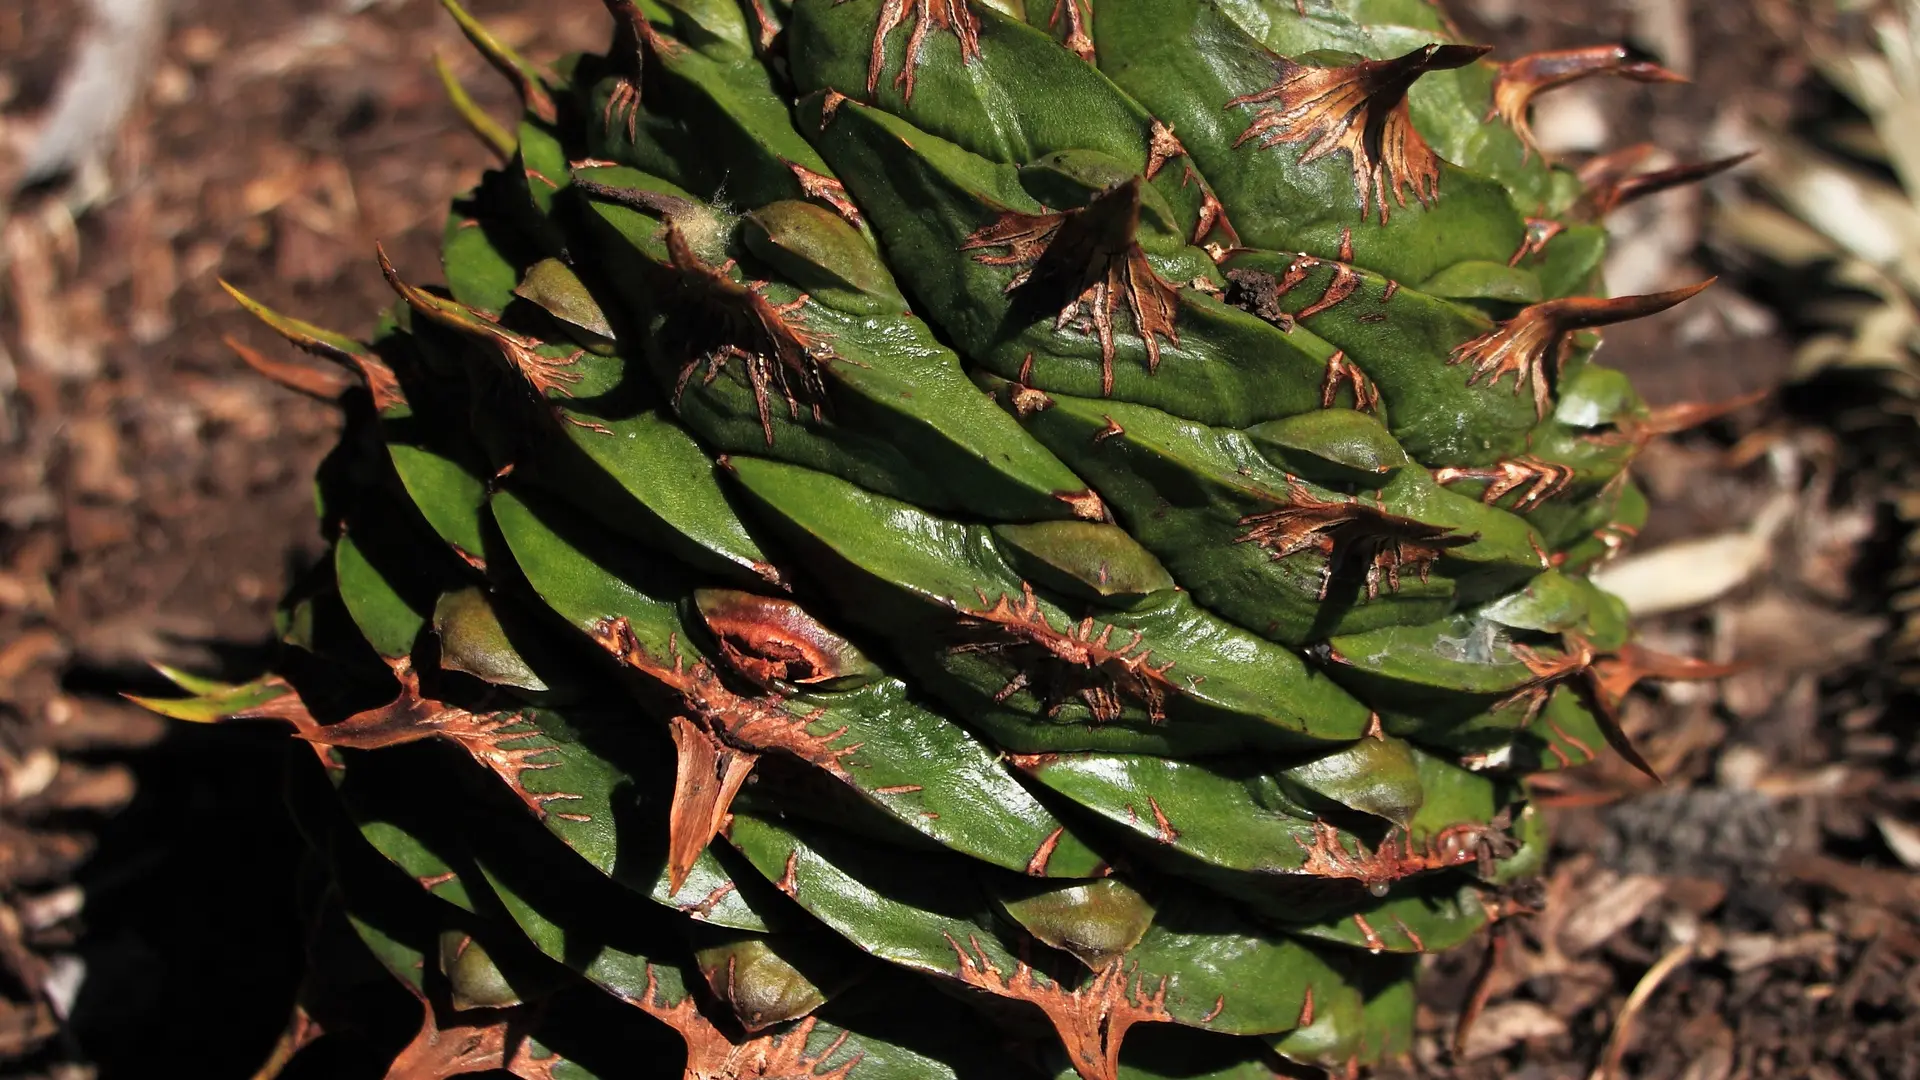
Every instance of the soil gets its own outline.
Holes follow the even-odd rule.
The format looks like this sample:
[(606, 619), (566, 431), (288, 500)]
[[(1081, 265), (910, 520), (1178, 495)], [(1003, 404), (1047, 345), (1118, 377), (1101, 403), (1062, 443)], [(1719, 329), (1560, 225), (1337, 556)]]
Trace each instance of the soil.
[[(377, 238), (410, 277), (431, 277), (444, 204), (490, 161), (448, 108), (429, 61), (438, 50), (497, 116), (511, 99), (427, 0), (178, 0), (159, 43), (149, 88), (98, 166), (0, 206), (0, 783), (0, 1060), (13, 1075), (146, 1077), (157, 1060), (191, 1062), (196, 1076), (245, 1078), (268, 1053), (290, 1004), (300, 944), (289, 936), (295, 839), (271, 807), (275, 732), (236, 735), (159, 722), (116, 695), (158, 688), (148, 659), (239, 679), (256, 669), (275, 597), (318, 552), (306, 479), (333, 438), (332, 410), (254, 376), (220, 342), (224, 335), (273, 356), (280, 342), (235, 307), (216, 279), (317, 323), (352, 333), (392, 299), (369, 258)], [(1750, 574), (1712, 602), (1649, 620), (1642, 631), (1654, 647), (1749, 665), (1719, 686), (1682, 684), (1635, 697), (1626, 724), (1666, 780), (1658, 788), (1617, 762), (1542, 787), (1559, 848), (1538, 915), (1504, 922), (1483, 979), (1475, 950), (1432, 961), (1415, 1060), (1420, 1075), (1580, 1080), (1616, 1064), (1622, 1078), (1920, 1077), (1920, 877), (1900, 857), (1920, 847), (1914, 743), (1875, 652), (1889, 623), (1880, 584), (1897, 541), (1881, 482), (1833, 419), (1863, 400), (1856, 387), (1815, 382), (1646, 454), (1639, 471), (1656, 505), (1639, 550), (1775, 523)], [(1834, 104), (1812, 85), (1800, 46), (1760, 4), (1480, 0), (1456, 7), (1467, 32), (1503, 54), (1621, 39), (1694, 76), (1693, 87), (1584, 83), (1536, 125), (1571, 154), (1647, 140), (1695, 157), (1737, 150), (1743, 124), (1808, 120)], [(1798, 329), (1771, 308), (1773, 284), (1716, 257), (1703, 236), (1711, 201), (1742, 182), (1737, 174), (1621, 211), (1615, 289), (1647, 292), (1722, 273), (1721, 287), (1668, 315), (1610, 332), (1605, 353), (1657, 403), (1726, 398), (1787, 384)], [(86, 20), (75, 4), (0, 9), (0, 182), (54, 94)], [(501, 0), (470, 5), (505, 39), (536, 57), (602, 44), (604, 13), (587, 0), (540, 7)], [(1487, 1003), (1456, 1047), (1462, 1008), (1479, 987)]]
[[(192, 1061), (195, 1076), (246, 1077), (265, 1058), (289, 1010), (300, 945), (290, 934), (297, 839), (275, 813), (278, 736), (164, 725), (115, 695), (161, 688), (148, 660), (241, 680), (256, 671), (273, 604), (294, 571), (319, 555), (308, 480), (337, 430), (333, 409), (253, 376), (221, 342), (224, 335), (271, 355), (282, 344), (223, 294), (220, 278), (278, 308), (354, 333), (393, 299), (370, 258), (377, 238), (399, 265), (432, 275), (445, 204), (491, 161), (447, 107), (430, 59), (441, 51), (484, 104), (507, 116), (512, 96), (476, 58), (437, 5), (416, 2), (322, 7), (296, 0), (188, 0), (174, 5), (148, 94), (110, 148), (104, 173), (19, 199), (6, 226), (9, 297), (0, 318), (0, 910), (0, 1054), (20, 1071), (150, 1077), (154, 1060)], [(0, 118), (23, 127), (46, 103), (82, 29), (79, 5), (8, 5), (0, 15)], [(543, 55), (601, 43), (603, 13), (592, 3), (554, 21), (480, 2), (472, 6), (509, 40)], [(74, 224), (73, 191), (100, 188)]]

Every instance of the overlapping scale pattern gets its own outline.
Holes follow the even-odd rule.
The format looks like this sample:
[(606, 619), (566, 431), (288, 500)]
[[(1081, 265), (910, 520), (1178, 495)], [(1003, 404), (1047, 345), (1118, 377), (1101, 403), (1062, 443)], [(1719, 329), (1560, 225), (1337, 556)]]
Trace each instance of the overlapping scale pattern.
[(1714, 673), (1631, 645), (1623, 609), (1582, 576), (1634, 534), (1646, 506), (1626, 474), (1636, 449), (1716, 408), (1649, 409), (1592, 355), (1599, 326), (1673, 305), (1691, 292), (1598, 299), (1603, 199), (1530, 146), (1530, 94), (1584, 74), (1666, 77), (1609, 49), (1496, 62), (1424, 0), (992, 0), (606, 0), (617, 29), (609, 52), (537, 68), (456, 9), (462, 28), (523, 95), (518, 128), (476, 123), (506, 159), (448, 217), (443, 274), (380, 262), (400, 299), (365, 344), (244, 302), (295, 343), (360, 375), (316, 499), (332, 554), (284, 603), (280, 670), (244, 687), (174, 675), (191, 697), (148, 703), (185, 720), (268, 718), (292, 724), (291, 799), (328, 885), (314, 900), (316, 973), (281, 1050), (290, 1071), (367, 1028), (355, 1008), (408, 1019), (384, 1057), (399, 1080), (500, 1069), (524, 1078), (683, 1075), (688, 1078), (1265, 1077), (1296, 1065), (1348, 1071), (1407, 1051), (1417, 954), (1456, 946), (1509, 912), (1546, 844), (1523, 778), (1628, 746), (1613, 715), (1636, 679)]

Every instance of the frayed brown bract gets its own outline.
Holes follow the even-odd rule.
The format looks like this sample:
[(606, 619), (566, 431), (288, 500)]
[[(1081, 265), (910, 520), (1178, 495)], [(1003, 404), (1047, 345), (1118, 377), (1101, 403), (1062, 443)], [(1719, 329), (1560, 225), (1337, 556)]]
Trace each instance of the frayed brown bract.
[(693, 330), (706, 344), (691, 342), (675, 388), (676, 403), (698, 371), (705, 382), (712, 383), (732, 360), (742, 364), (755, 400), (766, 446), (775, 444), (770, 401), (776, 391), (784, 401), (793, 420), (802, 417), (802, 405), (816, 424), (824, 420), (828, 397), (823, 365), (840, 359), (825, 339), (808, 331), (796, 317), (809, 301), (804, 292), (788, 303), (774, 305), (764, 294), (767, 282), (733, 280), (731, 261), (717, 266), (703, 261), (671, 218), (666, 233), (669, 258), (690, 301), (705, 313)]
[(1093, 17), (1091, 0), (1056, 0), (1048, 24), (1049, 28), (1058, 31), (1064, 29), (1063, 45), (1081, 59), (1091, 63), (1095, 58), (1095, 45), (1086, 27)]
[(1141, 706), (1154, 724), (1165, 720), (1165, 699), (1180, 686), (1168, 676), (1174, 661), (1155, 666), (1138, 630), (1119, 648), (1110, 643), (1115, 627), (1088, 619), (1061, 630), (1052, 627), (1030, 584), (1024, 581), (1019, 601), (1003, 593), (995, 602), (981, 594), (981, 608), (961, 611), (964, 625), (985, 631), (986, 640), (957, 645), (955, 651), (1012, 653), (1016, 675), (996, 696), (1001, 700), (1029, 686), (1048, 700), (1049, 713), (1058, 711), (1068, 698), (1078, 698), (1088, 707), (1096, 724), (1118, 720), (1128, 702)]
[[(421, 1028), (390, 1064), (384, 1080), (441, 1080), (460, 1075), (504, 1072), (521, 1080), (558, 1080), (557, 1068), (566, 1060), (557, 1054), (534, 1058), (529, 1036), (538, 1019), (538, 1007), (529, 1005), (456, 1011), (451, 1008), (442, 1009), (410, 981), (401, 982), (420, 1004), (424, 1013)], [(443, 1012), (457, 1021), (442, 1025)]]
[(604, 622), (591, 633), (596, 642), (625, 666), (646, 675), (678, 694), (688, 713), (672, 718), (670, 730), (678, 752), (675, 792), (669, 819), (669, 896), (679, 892), (700, 853), (724, 827), (732, 801), (763, 753), (778, 752), (820, 769), (845, 782), (852, 780), (842, 759), (860, 748), (860, 743), (834, 747), (846, 728), (816, 736), (806, 729), (820, 714), (797, 715), (786, 709), (777, 693), (748, 698), (729, 689), (704, 660), (688, 665), (675, 647), (666, 661), (652, 656), (637, 638), (626, 618)]
[(1320, 552), (1327, 560), (1318, 599), (1325, 599), (1334, 579), (1355, 558), (1366, 561), (1365, 583), (1369, 599), (1377, 598), (1383, 580), (1391, 591), (1398, 592), (1403, 570), (1412, 570), (1426, 580), (1434, 563), (1449, 549), (1473, 542), (1478, 537), (1393, 514), (1355, 498), (1325, 500), (1317, 497), (1294, 477), (1289, 477), (1288, 503), (1278, 508), (1245, 516), (1238, 523), (1248, 530), (1235, 541), (1261, 545), (1277, 560), (1308, 550)]
[(1742, 666), (1715, 663), (1651, 651), (1631, 642), (1609, 654), (1600, 654), (1579, 634), (1563, 634), (1564, 650), (1557, 655), (1545, 654), (1521, 643), (1508, 646), (1513, 656), (1528, 668), (1532, 678), (1494, 705), (1496, 709), (1524, 703), (1526, 722), (1539, 714), (1554, 686), (1569, 683), (1584, 699), (1609, 745), (1633, 766), (1657, 783), (1661, 778), (1625, 734), (1619, 721), (1621, 707), (1629, 691), (1642, 679), (1714, 679), (1737, 673)]
[(837, 1066), (828, 1069), (825, 1061), (841, 1049), (848, 1036), (844, 1032), (817, 1053), (808, 1053), (807, 1045), (818, 1021), (811, 1015), (783, 1031), (734, 1042), (700, 1012), (692, 994), (670, 1005), (661, 999), (657, 977), (649, 966), (647, 983), (640, 997), (627, 999), (630, 1003), (675, 1030), (686, 1044), (687, 1056), (683, 1074), (684, 1080), (851, 1080), (861, 1057), (856, 1056)]
[(893, 81), (907, 101), (912, 97), (927, 35), (932, 28), (951, 32), (959, 43), (962, 64), (970, 64), (979, 57), (978, 21), (968, 6), (968, 0), (883, 0), (872, 42), (867, 92), (870, 101), (876, 93), (885, 64), (885, 40), (888, 34), (911, 18), (914, 24), (907, 43), (901, 69)]
[(1428, 45), (1392, 60), (1363, 60), (1343, 67), (1317, 67), (1276, 57), (1277, 81), (1267, 89), (1231, 99), (1225, 107), (1264, 105), (1234, 145), (1256, 140), (1262, 148), (1283, 144), (1305, 144), (1299, 163), (1305, 165), (1341, 150), (1349, 156), (1362, 219), (1376, 207), (1382, 225), (1390, 219), (1389, 199), (1404, 208), (1408, 190), (1422, 206), (1438, 197), (1440, 160), (1412, 123), (1404, 95), (1415, 80), (1426, 72), (1462, 67), (1490, 51), (1484, 46)]
[(573, 368), (585, 351), (576, 349), (566, 357), (549, 357), (537, 351), (546, 343), (507, 329), (491, 314), (409, 284), (402, 279), (381, 246), (375, 245), (381, 271), (391, 287), (415, 311), (434, 321), (489, 345), (521, 376), (536, 395), (543, 398), (549, 393), (571, 398), (571, 386), (581, 380), (582, 375)]
[(1488, 482), (1480, 501), (1492, 506), (1506, 495), (1517, 490), (1523, 493), (1510, 509), (1514, 512), (1524, 513), (1565, 490), (1576, 477), (1572, 468), (1528, 455), (1521, 455), (1484, 467), (1443, 467), (1434, 471), (1435, 480), (1444, 485), (1466, 480), (1478, 480)]
[(1498, 828), (1474, 822), (1455, 824), (1428, 836), (1423, 844), (1416, 844), (1405, 830), (1390, 832), (1371, 852), (1347, 850), (1340, 832), (1333, 824), (1317, 818), (1313, 824), (1313, 841), (1295, 839), (1307, 856), (1300, 872), (1325, 879), (1350, 880), (1370, 888), (1390, 884), (1419, 873), (1452, 868), (1480, 862), (1489, 848), (1500, 853), (1511, 852), (1511, 841)]
[(549, 814), (547, 803), (580, 798), (568, 793), (532, 793), (524, 785), (524, 773), (557, 767), (558, 746), (509, 746), (542, 735), (521, 713), (507, 711), (478, 713), (421, 695), (419, 675), (413, 670), (410, 658), (387, 660), (401, 686), (399, 695), (389, 704), (355, 714), (340, 722), (299, 730), (299, 737), (320, 745), (352, 749), (373, 750), (436, 738), (455, 744), (501, 780), (539, 818)]
[[(1006, 210), (996, 221), (975, 231), (961, 244), (961, 251), (982, 252), (973, 258), (984, 265), (1021, 267), (1005, 291), (1033, 295), (1041, 307), (1057, 310), (1056, 330), (1076, 321), (1099, 338), (1102, 360), (1102, 395), (1110, 396), (1114, 387), (1115, 317), (1123, 304), (1146, 351), (1149, 373), (1156, 371), (1160, 360), (1161, 339), (1178, 346), (1176, 287), (1158, 276), (1137, 241), (1142, 181), (1137, 177), (1095, 197), (1085, 208), (1031, 214)], [(1002, 254), (986, 253), (993, 248), (1005, 249)]]
[(1118, 1060), (1126, 1034), (1135, 1023), (1173, 1021), (1165, 1006), (1168, 985), (1164, 977), (1152, 991), (1145, 988), (1136, 968), (1129, 972), (1118, 958), (1097, 972), (1087, 983), (1069, 992), (1061, 983), (1041, 980), (1026, 962), (1016, 962), (1011, 978), (1001, 971), (985, 953), (977, 941), (970, 941), (971, 951), (949, 935), (947, 939), (959, 961), (958, 977), (963, 984), (997, 996), (1027, 1002), (1041, 1009), (1052, 1024), (1081, 1080), (1119, 1080)]

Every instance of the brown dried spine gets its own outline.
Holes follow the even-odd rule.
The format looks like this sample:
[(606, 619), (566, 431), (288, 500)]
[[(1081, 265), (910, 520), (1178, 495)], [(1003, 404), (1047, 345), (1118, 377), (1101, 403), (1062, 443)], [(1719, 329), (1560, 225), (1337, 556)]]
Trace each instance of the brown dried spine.
[(1326, 372), (1322, 386), (1322, 408), (1331, 408), (1335, 405), (1341, 385), (1347, 385), (1351, 388), (1354, 410), (1371, 414), (1377, 413), (1380, 405), (1380, 395), (1377, 387), (1356, 364), (1348, 360), (1343, 350), (1338, 350), (1328, 359)]
[(1157, 118), (1151, 118), (1147, 161), (1143, 174), (1145, 179), (1152, 180), (1168, 160), (1187, 155), (1187, 151), (1171, 126), (1165, 124)]
[(1551, 405), (1552, 381), (1556, 380), (1574, 331), (1646, 317), (1668, 309), (1699, 293), (1712, 283), (1712, 279), (1694, 285), (1655, 294), (1611, 298), (1573, 297), (1532, 304), (1488, 333), (1455, 347), (1447, 363), (1472, 365), (1467, 385), (1496, 386), (1509, 372), (1515, 376), (1514, 394), (1530, 387), (1538, 418), (1545, 419)]
[[(1209, 185), (1190, 164), (1183, 167), (1181, 188), (1198, 184), (1201, 201), (1190, 243), (1200, 245), (1218, 227), (1228, 248), (1239, 248), (1240, 239), (1225, 215), (1224, 207)], [(1175, 134), (1173, 128), (1156, 118), (1151, 118), (1148, 157), (1143, 177), (1151, 181), (1166, 163), (1174, 158), (1188, 155), (1187, 150)], [(1215, 256), (1216, 263), (1224, 256)]]
[(1538, 148), (1528, 121), (1528, 108), (1533, 97), (1538, 93), (1595, 75), (1610, 74), (1641, 83), (1684, 82), (1685, 78), (1652, 63), (1629, 60), (1627, 50), (1620, 45), (1605, 45), (1530, 54), (1501, 65), (1493, 87), (1493, 104), (1485, 119), (1501, 118), (1512, 128), (1529, 154)]
[(1204, 249), (1216, 264), (1224, 260), (1231, 250), (1241, 247), (1240, 237), (1226, 215), (1224, 206), (1212, 189), (1190, 165), (1183, 172), (1182, 187), (1198, 183), (1201, 193), (1201, 201), (1190, 243), (1201, 246), (1217, 229), (1225, 243), (1205, 243)]
[[(288, 341), (305, 352), (351, 368), (361, 376), (377, 411), (407, 403), (395, 375), (385, 362), (355, 343), (347, 347), (321, 336), (328, 333), (302, 321), (288, 318), (266, 307), (224, 280), (219, 280), (220, 286), (244, 308)], [(250, 350), (245, 350), (230, 336), (225, 341), (251, 366), (278, 382), (303, 392), (314, 393), (315, 389), (275, 374), (291, 366), (267, 360)]]
[(1522, 261), (1540, 255), (1551, 240), (1565, 230), (1566, 223), (1557, 219), (1530, 217), (1525, 219), (1525, 234), (1521, 244), (1509, 260), (1509, 267), (1517, 267)]
[(638, 116), (642, 101), (641, 83), (647, 55), (674, 55), (684, 50), (684, 46), (659, 34), (633, 0), (602, 0), (615, 21), (615, 39), (608, 56), (619, 69), (602, 113), (602, 129), (611, 136), (617, 118), (623, 125), (629, 143), (635, 142)]
[(334, 401), (359, 384), (350, 375), (342, 371), (271, 359), (229, 335), (222, 338), (224, 344), (257, 373), (288, 389), (324, 401)]
[(1629, 450), (1629, 459), (1635, 456), (1655, 439), (1685, 431), (1720, 418), (1765, 399), (1772, 391), (1761, 390), (1715, 402), (1682, 402), (1627, 414), (1616, 419), (1612, 428), (1587, 434), (1582, 437), (1595, 445), (1606, 446), (1626, 445)]
[(1701, 181), (1744, 162), (1755, 155), (1751, 152), (1708, 161), (1687, 163), (1659, 170), (1640, 172), (1639, 167), (1657, 151), (1653, 144), (1637, 144), (1597, 156), (1582, 164), (1577, 173), (1584, 193), (1572, 212), (1575, 217), (1598, 222), (1619, 207), (1635, 200), (1688, 184)]
[(455, 6), (447, 5), (462, 33), (496, 71), (513, 83), (525, 110), (544, 124), (553, 125), (559, 121), (558, 109), (542, 77), (515, 52), (480, 23)]
[(1609, 746), (1648, 777), (1658, 782), (1658, 774), (1627, 738), (1619, 723), (1620, 708), (1628, 692), (1642, 679), (1716, 679), (1738, 672), (1741, 666), (1720, 664), (1656, 652), (1631, 643), (1603, 656), (1586, 639), (1574, 633), (1563, 634), (1564, 649), (1557, 655), (1545, 654), (1519, 642), (1508, 647), (1512, 655), (1529, 670), (1531, 678), (1494, 704), (1495, 710), (1521, 704), (1525, 708), (1524, 724), (1537, 716), (1558, 684), (1568, 683), (1583, 697)]

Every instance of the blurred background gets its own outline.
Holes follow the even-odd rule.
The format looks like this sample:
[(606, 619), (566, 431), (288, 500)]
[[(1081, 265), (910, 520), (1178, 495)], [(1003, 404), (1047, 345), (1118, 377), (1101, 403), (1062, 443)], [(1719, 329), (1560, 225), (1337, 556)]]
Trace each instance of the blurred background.
[[(1920, 785), (1912, 693), (1920, 678), (1920, 433), (1920, 7), (1908, 0), (1452, 0), (1465, 34), (1510, 55), (1618, 40), (1694, 80), (1678, 88), (1596, 79), (1542, 97), (1533, 128), (1564, 161), (1649, 143), (1643, 168), (1757, 150), (1739, 169), (1620, 210), (1608, 278), (1614, 293), (1654, 292), (1719, 274), (1720, 286), (1672, 313), (1609, 331), (1604, 353), (1655, 405), (1766, 394), (1729, 420), (1646, 451), (1636, 472), (1654, 500), (1653, 525), (1609, 572), (1653, 647), (1748, 665), (1722, 684), (1680, 684), (1632, 700), (1625, 726), (1668, 782), (1658, 788), (1616, 760), (1538, 789), (1556, 810), (1557, 851), (1541, 914), (1516, 922), (1499, 949), (1433, 961), (1415, 1064), (1424, 1076), (1540, 1079), (1920, 1078)], [(487, 153), (456, 120), (431, 65), (437, 53), (500, 115), (511, 101), (432, 0), (62, 0), (0, 4), (0, 1075), (74, 1079), (178, 1075), (245, 1080), (267, 1055), (291, 1002), (299, 945), (290, 933), (294, 838), (275, 814), (275, 731), (209, 733), (148, 717), (116, 696), (153, 687), (147, 659), (243, 678), (257, 669), (273, 602), (293, 571), (319, 554), (307, 479), (334, 435), (332, 410), (253, 375), (221, 342), (224, 335), (272, 354), (278, 345), (219, 291), (216, 274), (272, 305), (345, 330), (365, 326), (391, 297), (369, 258), (377, 237), (407, 266), (432, 261), (445, 203), (487, 164)], [(605, 43), (600, 5), (479, 0), (471, 5), (510, 44), (539, 58)], [(1456, 1041), (1458, 1014), (1477, 986), (1488, 996), (1477, 1021)]]

